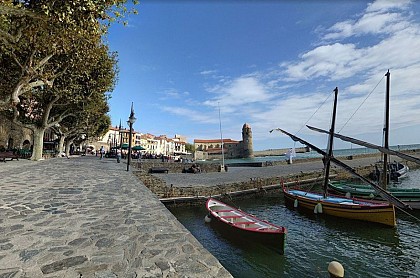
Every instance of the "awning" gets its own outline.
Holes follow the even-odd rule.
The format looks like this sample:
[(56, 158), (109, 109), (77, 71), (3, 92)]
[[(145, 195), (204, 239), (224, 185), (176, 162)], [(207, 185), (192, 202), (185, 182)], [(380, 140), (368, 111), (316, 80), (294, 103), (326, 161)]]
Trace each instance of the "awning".
[(141, 147), (143, 146), (137, 145), (133, 147), (132, 146), (132, 150), (145, 150), (145, 148)]
[(122, 143), (122, 149), (128, 149), (128, 145), (130, 145), (128, 143), (124, 143), (123, 145)]

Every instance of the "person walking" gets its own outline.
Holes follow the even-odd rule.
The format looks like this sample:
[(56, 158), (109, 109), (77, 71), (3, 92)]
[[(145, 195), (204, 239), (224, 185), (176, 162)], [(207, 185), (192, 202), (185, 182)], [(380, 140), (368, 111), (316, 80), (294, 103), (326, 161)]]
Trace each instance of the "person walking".
[(100, 149), (100, 159), (101, 161), (104, 155), (105, 151), (103, 146), (101, 146)]
[(117, 159), (117, 163), (120, 163), (121, 157), (121, 149), (117, 149), (116, 157)]

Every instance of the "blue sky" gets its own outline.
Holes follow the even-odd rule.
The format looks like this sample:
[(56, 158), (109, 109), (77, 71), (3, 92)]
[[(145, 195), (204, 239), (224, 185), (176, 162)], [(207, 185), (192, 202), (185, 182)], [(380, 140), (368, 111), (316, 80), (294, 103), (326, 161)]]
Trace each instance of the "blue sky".
[[(133, 101), (137, 120), (133, 127), (139, 132), (172, 137), (176, 134), (184, 135), (191, 144), (194, 139), (220, 139), (219, 112), (220, 108), (223, 137), (241, 141), (241, 128), (244, 123), (250, 123), (253, 132), (254, 150), (260, 150), (293, 147), (294, 143), (287, 137), (277, 132), (269, 133), (271, 129), (280, 127), (321, 147), (326, 147), (326, 136), (318, 134), (303, 127), (307, 124), (329, 129), (332, 106), (332, 90), (339, 87), (338, 112), (336, 130), (343, 134), (382, 145), (386, 70), (391, 69), (391, 115), (390, 145), (420, 143), (420, 1), (284, 1), (143, 1), (136, 7), (140, 14), (128, 17), (128, 26), (113, 25), (108, 36), (108, 42), (112, 50), (119, 53), (119, 79), (110, 101), (110, 115), (114, 126), (126, 122)], [(351, 148), (350, 144), (336, 141), (336, 148)]]

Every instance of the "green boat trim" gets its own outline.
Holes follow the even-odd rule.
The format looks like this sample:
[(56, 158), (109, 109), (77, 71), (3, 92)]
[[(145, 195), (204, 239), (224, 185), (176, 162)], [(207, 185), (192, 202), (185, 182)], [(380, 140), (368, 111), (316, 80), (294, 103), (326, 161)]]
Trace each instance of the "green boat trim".
[[(376, 193), (375, 189), (368, 185), (358, 184), (341, 181), (330, 181), (328, 187), (333, 191), (343, 194), (349, 193), (353, 196), (357, 197), (361, 197), (380, 198), (380, 196)], [(420, 201), (420, 188), (404, 188), (392, 187), (387, 189), (389, 193), (396, 197), (400, 199), (408, 198), (413, 200)]]

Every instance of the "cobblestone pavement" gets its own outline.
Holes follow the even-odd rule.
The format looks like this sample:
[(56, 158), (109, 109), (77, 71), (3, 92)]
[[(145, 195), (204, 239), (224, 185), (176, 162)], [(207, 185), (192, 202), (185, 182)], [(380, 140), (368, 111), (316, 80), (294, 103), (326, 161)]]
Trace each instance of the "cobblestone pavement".
[(232, 277), (219, 262), (194, 238), (141, 182), (130, 172), (125, 171), (126, 164), (118, 164), (112, 159), (101, 160), (97, 157), (72, 157), (33, 162), (28, 160), (10, 161), (0, 164), (0, 278), (31, 277), (99, 277), (103, 278), (126, 277)]

